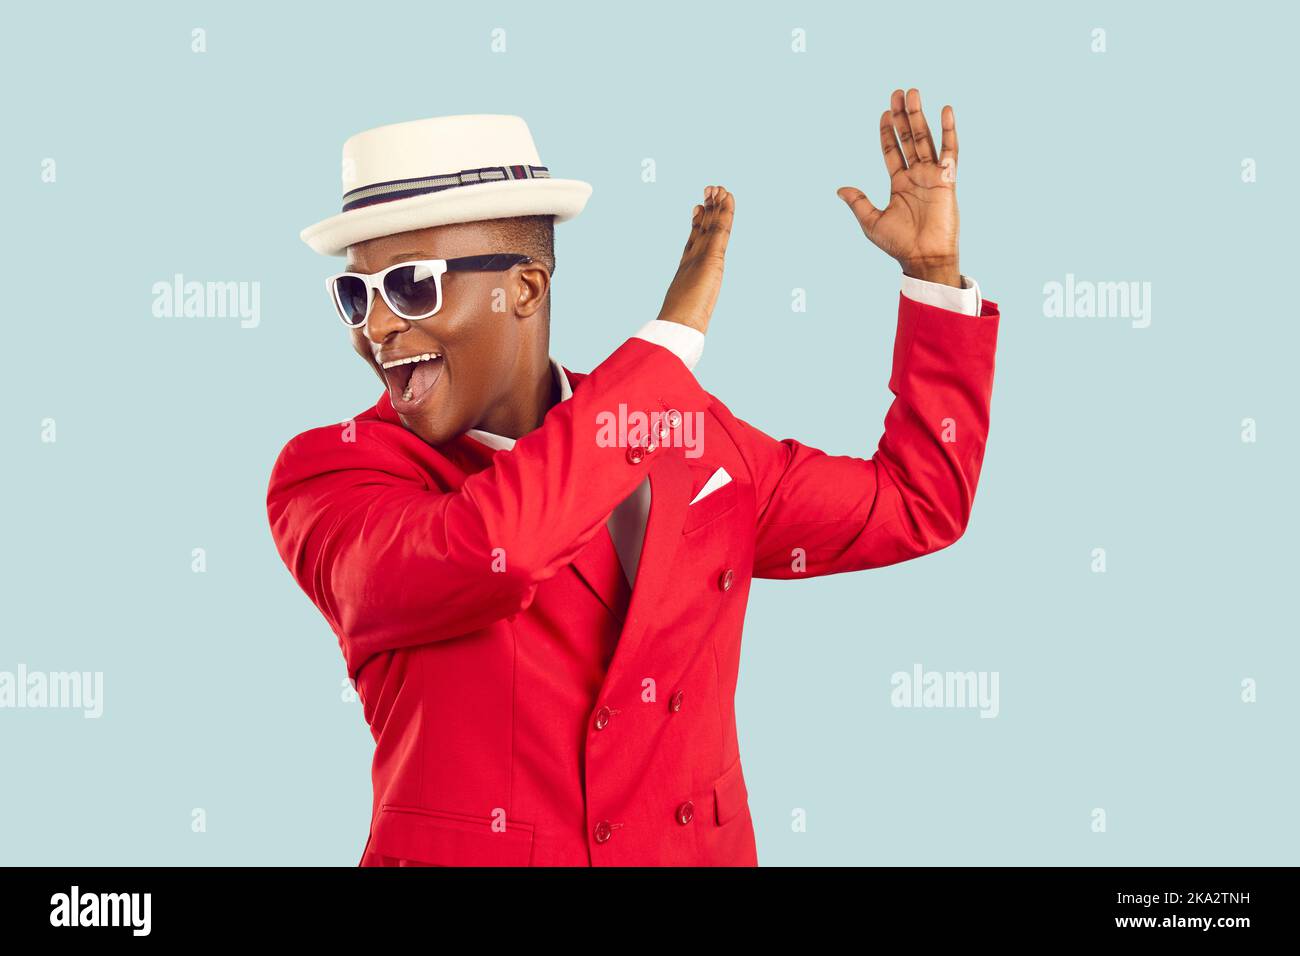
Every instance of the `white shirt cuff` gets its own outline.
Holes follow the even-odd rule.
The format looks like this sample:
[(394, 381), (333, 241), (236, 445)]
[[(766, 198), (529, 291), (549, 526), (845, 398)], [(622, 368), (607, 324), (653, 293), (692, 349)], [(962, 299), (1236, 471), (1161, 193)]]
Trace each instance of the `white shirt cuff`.
[(959, 289), (945, 284), (925, 281), (903, 274), (902, 279), (902, 294), (917, 302), (952, 311), (972, 315), (980, 315), (982, 311), (982, 297), (977, 283), (968, 276), (961, 275), (963, 287)]
[(681, 359), (688, 369), (692, 371), (701, 358), (704, 346), (705, 335), (697, 330), (683, 324), (656, 319), (649, 322), (636, 332), (634, 337), (642, 339), (669, 349)]

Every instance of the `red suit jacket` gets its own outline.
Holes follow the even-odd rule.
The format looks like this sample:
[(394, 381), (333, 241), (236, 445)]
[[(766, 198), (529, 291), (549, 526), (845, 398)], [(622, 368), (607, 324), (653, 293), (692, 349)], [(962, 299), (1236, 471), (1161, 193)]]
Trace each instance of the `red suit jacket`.
[[(375, 740), (372, 821), (360, 865), (757, 865), (755, 840), (738, 746), (734, 706), (744, 613), (752, 578), (798, 578), (884, 566), (936, 551), (956, 541), (967, 527), (986, 443), (999, 311), (986, 299), (980, 317), (948, 311), (901, 297), (889, 388), (894, 395), (874, 457), (833, 456), (791, 439), (777, 440), (739, 419), (700, 386), (678, 356), (658, 345), (632, 337), (585, 377), (570, 373), (574, 391), (509, 450), (493, 450), (465, 435), (433, 448), (401, 425), (386, 395), (351, 422), (308, 430), (286, 443), (274, 467), (266, 501), (275, 544), (286, 566), (335, 632)], [(630, 590), (604, 522), (648, 473), (652, 503), (635, 585)], [(618, 411), (664, 413), (666, 430), (630, 447), (601, 440), (598, 416)], [(703, 428), (698, 458), (682, 445), (682, 418), (696, 415)], [(732, 482), (689, 504), (719, 466)]]

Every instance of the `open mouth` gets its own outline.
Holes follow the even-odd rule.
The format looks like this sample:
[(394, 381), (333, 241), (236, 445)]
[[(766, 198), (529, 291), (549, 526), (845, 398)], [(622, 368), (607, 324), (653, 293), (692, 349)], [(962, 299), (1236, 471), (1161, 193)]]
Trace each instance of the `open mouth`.
[(412, 412), (422, 405), (441, 376), (444, 364), (443, 356), (438, 353), (423, 353), (382, 362), (381, 368), (388, 386), (391, 402), (398, 412)]

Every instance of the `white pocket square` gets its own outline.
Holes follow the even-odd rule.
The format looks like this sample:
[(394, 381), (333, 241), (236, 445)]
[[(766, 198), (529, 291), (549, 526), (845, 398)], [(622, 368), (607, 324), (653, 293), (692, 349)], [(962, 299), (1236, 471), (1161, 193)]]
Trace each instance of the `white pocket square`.
[(726, 472), (725, 468), (720, 467), (712, 474), (706, 483), (700, 490), (690, 503), (692, 505), (725, 485), (731, 481), (731, 476)]

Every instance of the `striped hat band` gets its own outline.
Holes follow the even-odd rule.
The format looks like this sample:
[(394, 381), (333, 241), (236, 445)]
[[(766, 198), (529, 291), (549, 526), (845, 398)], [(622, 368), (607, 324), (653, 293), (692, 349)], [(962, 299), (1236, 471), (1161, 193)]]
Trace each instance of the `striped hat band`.
[(344, 194), (342, 212), (380, 203), (437, 192), (457, 187), (489, 182), (512, 180), (550, 178), (550, 172), (546, 166), (524, 165), (490, 166), (431, 176), (389, 181), (360, 187)]

